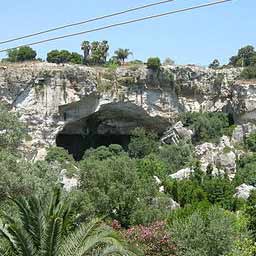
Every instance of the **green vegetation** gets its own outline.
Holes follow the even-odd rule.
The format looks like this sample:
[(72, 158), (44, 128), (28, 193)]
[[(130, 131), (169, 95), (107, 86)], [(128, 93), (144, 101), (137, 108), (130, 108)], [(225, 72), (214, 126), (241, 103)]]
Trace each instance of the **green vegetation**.
[(123, 65), (125, 61), (132, 53), (129, 49), (123, 49), (119, 48), (119, 49), (115, 51), (115, 56), (113, 57), (115, 57), (117, 61), (121, 62)]
[(161, 63), (160, 59), (157, 57), (152, 57), (148, 59), (147, 62), (147, 68), (150, 69), (154, 70), (155, 71), (160, 69)]
[(245, 79), (256, 79), (256, 66), (251, 66), (253, 67), (246, 67), (241, 73), (240, 78)]
[(78, 64), (82, 64), (82, 56), (79, 54), (74, 52), (70, 53), (69, 51), (65, 50), (60, 50), (62, 51), (57, 50), (53, 50), (47, 54), (47, 61), (53, 63), (59, 64), (62, 63), (69, 63)]
[(9, 62), (17, 62), (30, 61), (35, 60), (35, 59), (37, 55), (36, 51), (35, 51), (31, 48), (27, 46), (24, 46), (19, 48), (11, 50), (8, 51), (8, 58), (6, 59), (5, 60)]
[(83, 50), (84, 54), (84, 59), (83, 61), (85, 65), (100, 65), (105, 64), (107, 59), (108, 53), (109, 48), (108, 41), (104, 41), (100, 42), (99, 41), (95, 41), (91, 43), (88, 41), (84, 41), (83, 43), (82, 41), (81, 49)]
[(177, 249), (182, 253), (177, 255), (191, 256), (215, 256), (224, 255), (228, 253), (232, 250), (233, 242), (237, 237), (241, 234), (236, 222), (238, 221), (236, 216), (221, 209), (217, 208), (211, 208), (205, 212), (196, 211), (186, 219), (182, 219), (174, 221), (171, 228), (174, 240), (177, 245)]
[(77, 229), (75, 226), (75, 217), (72, 211), (72, 205), (66, 200), (62, 198), (59, 189), (55, 189), (51, 196), (48, 200), (34, 196), (28, 199), (12, 199), (15, 205), (19, 216), (18, 218), (12, 218), (7, 213), (3, 213), (3, 223), (5, 224), (0, 226), (0, 233), (3, 238), (0, 243), (2, 253), (10, 255), (31, 256), (35, 255), (40, 256), (48, 255), (57, 256), (61, 256), (94, 255), (95, 252), (103, 254), (107, 251), (113, 251), (120, 254), (128, 254), (133, 256), (134, 252), (126, 250), (125, 245), (115, 232), (109, 227), (103, 224), (98, 220), (93, 220), (88, 223), (82, 224)]
[(18, 116), (14, 113), (9, 112), (5, 106), (1, 105), (0, 106), (0, 150), (16, 150), (17, 148), (25, 137), (26, 133), (25, 125), (18, 120)]
[(218, 59), (214, 59), (212, 63), (210, 63), (209, 68), (216, 69), (220, 67), (220, 63)]
[[(256, 132), (246, 138), (242, 146), (245, 154), (237, 160), (237, 172), (233, 179), (209, 165), (205, 173), (195, 153), (195, 146), (200, 143), (209, 142), (218, 142), (223, 135), (231, 136), (234, 128), (232, 118), (224, 113), (184, 113), (179, 118), (185, 126), (193, 131), (192, 139), (180, 140), (178, 144), (164, 145), (160, 143), (159, 135), (141, 127), (134, 130), (124, 147), (115, 144), (88, 149), (84, 153), (82, 160), (76, 162), (65, 149), (57, 147), (49, 147), (44, 161), (26, 161), (19, 150), (21, 144), (28, 136), (26, 126), (19, 120), (19, 116), (9, 111), (4, 105), (0, 108), (0, 255), (7, 256), (82, 256), (101, 255), (192, 256), (256, 256), (256, 192), (252, 191), (248, 201), (234, 197), (237, 186), (244, 184), (256, 186)], [(105, 67), (102, 77), (96, 78), (106, 83), (101, 85), (103, 90), (113, 88), (113, 80), (119, 85), (130, 86), (136, 83), (133, 77), (127, 76), (119, 80), (116, 77), (116, 68), (125, 61), (129, 54), (129, 49), (119, 49), (111, 60), (107, 60), (109, 46), (107, 41), (91, 43), (85, 40), (82, 45), (84, 56), (66, 51), (55, 50), (48, 53), (47, 61), (55, 63), (73, 63), (89, 65), (101, 65)], [(254, 49), (246, 47), (239, 51), (237, 58), (232, 58), (232, 66), (247, 65), (240, 77), (253, 78), (254, 62)], [(149, 58), (147, 64), (148, 68), (155, 71), (161, 81), (171, 87), (175, 84), (172, 72), (162, 72), (160, 58)], [(190, 168), (191, 174), (185, 179), (173, 179), (173, 174), (184, 168)], [(27, 56), (17, 58), (18, 50), (9, 56), (15, 61), (29, 60), (29, 54), (19, 53)], [(67, 189), (63, 181), (71, 178), (77, 181), (76, 186)], [(137, 70), (143, 62), (128, 63), (129, 72)], [(216, 77), (213, 85), (219, 88), (225, 78), (221, 75)], [(223, 155), (234, 149), (226, 145), (223, 149)], [(220, 68), (216, 59), (209, 67)], [(172, 60), (166, 60), (164, 65), (172, 65)], [(49, 79), (50, 74), (41, 74)]]
[(249, 45), (244, 47), (240, 49), (239, 48), (238, 54), (230, 58), (230, 62), (229, 65), (231, 65), (235, 67), (244, 67), (255, 66), (256, 64), (256, 52), (253, 46)]
[(228, 115), (227, 115), (223, 113), (194, 113), (188, 112), (181, 116), (181, 120), (186, 127), (188, 127), (194, 131), (194, 135), (193, 140), (196, 143), (217, 141), (225, 132), (225, 131), (232, 123), (229, 119)]

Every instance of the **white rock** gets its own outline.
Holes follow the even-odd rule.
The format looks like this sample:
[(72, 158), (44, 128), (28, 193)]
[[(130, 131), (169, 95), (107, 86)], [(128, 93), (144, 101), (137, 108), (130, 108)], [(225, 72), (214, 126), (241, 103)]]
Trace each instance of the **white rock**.
[(256, 188), (254, 186), (246, 185), (248, 184), (244, 184), (240, 185), (240, 186), (236, 188), (236, 192), (235, 196), (239, 198), (241, 198), (247, 200), (249, 198), (251, 191), (256, 190)]
[(194, 173), (194, 170), (193, 170), (189, 168), (186, 168), (182, 169), (175, 173), (168, 176), (171, 177), (173, 179), (175, 179), (180, 180), (189, 178), (192, 173)]
[(79, 183), (78, 178), (74, 176), (75, 177), (69, 177), (66, 175), (66, 171), (65, 169), (61, 171), (60, 177), (60, 181), (63, 186), (64, 190), (67, 190), (65, 191), (69, 192), (78, 187)]

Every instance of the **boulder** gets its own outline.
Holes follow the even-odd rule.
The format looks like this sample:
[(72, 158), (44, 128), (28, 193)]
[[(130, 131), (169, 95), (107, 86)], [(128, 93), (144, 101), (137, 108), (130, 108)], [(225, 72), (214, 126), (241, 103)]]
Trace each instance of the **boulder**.
[(171, 177), (173, 179), (181, 180), (186, 179), (190, 177), (190, 175), (194, 173), (194, 170), (190, 168), (186, 168), (182, 169), (175, 173), (168, 176)]
[(251, 191), (256, 190), (256, 188), (254, 186), (246, 185), (248, 184), (243, 184), (241, 185), (236, 188), (236, 192), (234, 196), (238, 198), (244, 199), (247, 200), (249, 198)]

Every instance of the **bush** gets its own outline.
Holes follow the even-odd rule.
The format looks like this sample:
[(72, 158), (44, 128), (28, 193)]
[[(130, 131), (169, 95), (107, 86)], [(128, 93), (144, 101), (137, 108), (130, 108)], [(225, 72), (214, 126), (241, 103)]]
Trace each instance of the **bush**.
[(253, 67), (248, 67), (243, 70), (240, 75), (241, 78), (244, 79), (256, 79), (256, 66), (251, 66)]
[(26, 134), (26, 130), (25, 125), (21, 122), (19, 121), (18, 117), (15, 113), (8, 111), (8, 110), (5, 106), (1, 105), (0, 106), (0, 148), (3, 149), (7, 149), (13, 151), (17, 151), (17, 149), (20, 145), (23, 139), (25, 138)]
[(189, 256), (215, 256), (224, 255), (232, 251), (234, 241), (239, 233), (239, 230), (237, 230), (236, 221), (237, 221), (235, 215), (228, 213), (221, 209), (215, 207), (209, 209), (207, 213), (196, 212), (192, 214), (192, 215), (185, 219), (179, 220), (174, 221), (171, 227), (171, 233), (174, 240), (177, 246), (178, 255)]
[(165, 145), (160, 148), (158, 154), (159, 159), (163, 161), (167, 166), (168, 170), (168, 174), (171, 174), (176, 172), (181, 169), (190, 165), (193, 161), (194, 160), (193, 147), (190, 143), (187, 143), (182, 141), (177, 145), (173, 144), (169, 145)]
[(255, 66), (256, 64), (256, 52), (253, 46), (249, 45), (244, 47), (240, 49), (239, 48), (238, 54), (230, 58), (230, 62), (229, 64), (236, 67), (242, 67)]
[(252, 133), (247, 137), (245, 141), (245, 145), (246, 145), (248, 149), (254, 152), (256, 152), (256, 133), (254, 133), (256, 132)]
[[(117, 219), (122, 225), (127, 227), (132, 224), (136, 224), (154, 220), (153, 218), (155, 214), (151, 215), (150, 212), (151, 199), (156, 197), (158, 193), (158, 188), (152, 178), (141, 177), (137, 171), (136, 160), (130, 159), (126, 153), (118, 151), (112, 147), (111, 148), (101, 147), (101, 150), (90, 150), (89, 154), (85, 152), (85, 159), (80, 162), (80, 175), (81, 189), (89, 198), (94, 207), (96, 215), (107, 215), (113, 219)], [(141, 219), (141, 214), (137, 213), (143, 208), (143, 219)]]
[(238, 186), (244, 183), (250, 185), (256, 186), (256, 154), (252, 154), (254, 155), (249, 155), (242, 158), (238, 161), (237, 167), (237, 171), (235, 176), (234, 183), (237, 187)]
[(221, 136), (225, 133), (226, 129), (231, 125), (228, 115), (223, 113), (204, 113), (188, 112), (182, 115), (181, 116), (181, 121), (183, 122), (184, 126), (188, 127), (194, 131), (193, 142), (197, 143), (208, 142), (217, 142)]
[(147, 62), (147, 68), (150, 69), (155, 70), (159, 70), (161, 66), (161, 62), (159, 58), (157, 57), (152, 57), (148, 59)]
[(36, 51), (31, 48), (27, 46), (24, 46), (19, 48), (11, 50), (8, 51), (8, 58), (5, 60), (12, 62), (19, 62), (35, 60), (35, 59), (37, 55)]
[(214, 59), (212, 63), (210, 63), (209, 68), (216, 69), (220, 67), (220, 63), (218, 59)]
[(157, 136), (153, 133), (148, 133), (142, 128), (136, 128), (132, 133), (131, 141), (130, 142), (128, 146), (129, 153), (131, 157), (140, 158), (142, 158), (151, 153), (153, 153), (158, 151), (159, 143), (157, 140)]
[[(144, 255), (151, 256), (170, 256), (175, 255), (176, 250), (176, 246), (174, 244), (166, 226), (165, 222), (156, 222), (148, 226), (141, 225), (132, 227), (122, 232), (123, 235), (129, 243), (138, 245), (144, 250)], [(114, 228), (117, 225), (113, 225)]]

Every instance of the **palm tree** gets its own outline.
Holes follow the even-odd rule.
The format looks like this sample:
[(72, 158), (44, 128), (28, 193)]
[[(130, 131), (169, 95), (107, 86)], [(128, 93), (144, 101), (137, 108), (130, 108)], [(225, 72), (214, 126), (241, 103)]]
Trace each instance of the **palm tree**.
[(88, 64), (88, 60), (90, 53), (91, 48), (90, 43), (89, 41), (83, 41), (81, 45), (81, 50), (83, 50), (84, 54), (84, 64)]
[(76, 228), (73, 223), (73, 215), (71, 209), (71, 204), (61, 198), (60, 189), (55, 189), (49, 201), (44, 200), (35, 196), (30, 199), (19, 199), (21, 200), (12, 199), (18, 210), (19, 219), (17, 220), (3, 213), (3, 223), (0, 228), (0, 234), (2, 237), (0, 247), (0, 256), (80, 256), (99, 255), (103, 256), (108, 255), (137, 255), (138, 253), (128, 248), (123, 240), (108, 226), (102, 223), (100, 219), (95, 219), (86, 224), (82, 224)]
[(123, 65), (125, 61), (125, 59), (127, 59), (129, 55), (132, 55), (132, 52), (128, 49), (123, 49), (119, 48), (119, 49), (115, 51), (115, 55), (117, 56), (115, 56)]

